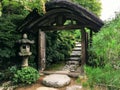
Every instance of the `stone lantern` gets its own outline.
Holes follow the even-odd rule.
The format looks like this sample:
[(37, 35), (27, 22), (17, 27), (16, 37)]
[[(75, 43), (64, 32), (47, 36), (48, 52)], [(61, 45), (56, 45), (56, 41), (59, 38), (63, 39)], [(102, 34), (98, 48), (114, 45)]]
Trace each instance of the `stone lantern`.
[(19, 56), (23, 57), (22, 58), (22, 65), (20, 66), (25, 67), (29, 66), (28, 65), (28, 60), (29, 56), (33, 53), (31, 52), (30, 51), (30, 45), (35, 43), (34, 42), (33, 40), (29, 40), (27, 37), (27, 34), (23, 34), (23, 38), (20, 40), (18, 42), (20, 46), (20, 49)]

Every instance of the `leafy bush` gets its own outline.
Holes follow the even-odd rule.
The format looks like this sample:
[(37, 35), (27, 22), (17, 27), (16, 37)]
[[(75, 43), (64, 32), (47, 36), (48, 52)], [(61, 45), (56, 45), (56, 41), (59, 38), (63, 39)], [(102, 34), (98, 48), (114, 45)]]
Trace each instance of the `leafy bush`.
[(46, 47), (47, 51), (46, 52), (47, 61), (48, 65), (47, 63), (48, 66), (53, 63), (56, 63), (62, 60), (64, 60), (68, 57), (69, 57), (71, 51), (74, 46), (75, 41), (74, 36), (70, 35), (73, 33), (69, 31), (55, 31), (53, 32), (47, 32), (46, 35)]
[(92, 53), (91, 56), (92, 54), (90, 61), (98, 66), (104, 66), (104, 64), (109, 63), (110, 63), (116, 66), (120, 66), (120, 42), (119, 37), (120, 39), (120, 15), (118, 16), (113, 20), (109, 22), (107, 22), (105, 26), (102, 28), (100, 32), (96, 34), (93, 38), (92, 48), (90, 48), (90, 53)]
[(4, 78), (4, 73), (0, 72), (0, 80), (1, 82)]
[(35, 69), (31, 67), (25, 67), (20, 70), (16, 70), (18, 71), (14, 74), (13, 81), (14, 83), (19, 84), (31, 84), (37, 81), (40, 76), (38, 71)]
[[(2, 17), (0, 17), (0, 38), (1, 36), (0, 40), (0, 44), (1, 42), (0, 47), (0, 64), (1, 64), (0, 68), (4, 69), (8, 69), (7, 68), (6, 66), (10, 66), (13, 65), (13, 62), (16, 63), (20, 61), (15, 59), (17, 58), (14, 56), (16, 56), (17, 48), (15, 45), (15, 43), (19, 38), (20, 40), (20, 35), (16, 30), (18, 24), (19, 26), (21, 19), (22, 21), (23, 17), (22, 15), (16, 15), (12, 14), (14, 15), (9, 15), (9, 16), (5, 14), (4, 13)], [(4, 65), (5, 64), (7, 65)]]
[[(112, 69), (110, 65), (105, 65), (105, 67), (103, 68), (98, 68), (100, 67), (95, 68), (89, 67), (85, 67), (85, 70), (88, 77), (88, 82), (89, 86), (94, 87), (92, 86), (97, 85), (104, 86), (108, 88), (113, 88), (112, 90), (114, 89), (115, 90), (118, 90), (120, 87), (119, 88), (120, 84), (120, 81), (119, 83), (120, 77), (120, 71), (118, 70), (114, 70), (113, 67)], [(116, 89), (114, 88), (117, 88), (118, 89)]]
[(12, 79), (15, 72), (17, 71), (18, 67), (16, 66), (11, 66), (13, 67), (9, 67), (3, 71), (0, 72), (0, 79), (1, 81), (10, 80)]
[(24, 6), (20, 4), (22, 3), (15, 1), (3, 0), (2, 4), (3, 2), (3, 11), (2, 11), (5, 15), (6, 13), (9, 14), (21, 14), (23, 12)]

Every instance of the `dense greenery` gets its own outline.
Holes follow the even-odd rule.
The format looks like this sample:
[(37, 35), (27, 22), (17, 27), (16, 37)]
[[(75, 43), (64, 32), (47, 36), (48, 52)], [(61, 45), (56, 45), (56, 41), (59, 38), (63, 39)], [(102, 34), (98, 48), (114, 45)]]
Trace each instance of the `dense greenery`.
[(106, 64), (107, 63), (111, 63), (111, 64), (116, 66), (120, 66), (120, 62), (119, 58), (120, 54), (120, 39), (119, 41), (120, 35), (120, 15), (118, 15), (115, 19), (111, 21), (106, 23), (106, 25), (102, 28), (100, 32), (96, 34), (93, 38), (93, 45), (91, 49), (90, 47), (90, 50), (92, 54), (91, 58), (92, 62), (95, 62), (97, 66)]
[[(16, 49), (15, 45), (16, 41), (20, 38), (20, 36), (19, 32), (16, 31), (17, 24), (18, 25), (20, 24), (22, 19), (23, 19), (23, 16), (21, 15), (9, 15), (9, 16), (5, 14), (1, 17), (0, 18), (0, 44), (1, 42), (0, 47), (0, 64), (1, 62), (0, 66), (1, 65), (5, 64), (10, 65), (10, 62), (16, 61), (15, 62), (18, 60), (15, 60), (16, 53)], [(6, 67), (6, 65), (3, 66)]]
[(82, 6), (86, 8), (87, 10), (91, 11), (95, 14), (99, 16), (100, 16), (101, 10), (101, 4), (100, 0), (72, 0), (77, 3), (78, 3)]
[(120, 57), (120, 39), (119, 41), (120, 35), (120, 15), (116, 15), (116, 18), (111, 21), (106, 22), (105, 26), (101, 29), (101, 31), (95, 35), (94, 34), (93, 41), (93, 45), (90, 49), (91, 56), (90, 60), (90, 64), (91, 62), (92, 66), (96, 66), (94, 68), (88, 67), (86, 67), (86, 72), (88, 77), (89, 85), (92, 86), (97, 84), (98, 85), (104, 86), (108, 88), (110, 89), (108, 90), (119, 90), (120, 88)]
[[(46, 1), (47, 0), (29, 0), (31, 1), (25, 0), (2, 0), (0, 3), (0, 9), (2, 12), (2, 16), (0, 18), (0, 43), (1, 41), (0, 50), (0, 63), (2, 63), (1, 65), (6, 62), (7, 65), (11, 65), (11, 62), (21, 62), (17, 60), (17, 61), (15, 60), (17, 52), (17, 48), (18, 49), (15, 44), (16, 41), (21, 38), (21, 34), (20, 33), (16, 31), (16, 29), (20, 24), (24, 18), (29, 12), (30, 10), (31, 12), (33, 8), (38, 8), (40, 14), (41, 13), (45, 13), (44, 9), (45, 9), (44, 5)], [(75, 38), (75, 37), (79, 38), (80, 33), (78, 34), (71, 31), (60, 31), (56, 32), (47, 32), (46, 38), (47, 48), (47, 60), (48, 64), (46, 65), (49, 65), (49, 63), (57, 62), (61, 60), (63, 60), (68, 56), (70, 52), (72, 47), (74, 46)], [(37, 56), (36, 50), (36, 46), (34, 44), (32, 51), (33, 52), (33, 56), (31, 57), (30, 64), (31, 65), (35, 66), (34, 60)], [(6, 68), (6, 67), (7, 66), (3, 67)], [(30, 36), (33, 37), (35, 36)], [(50, 54), (53, 53), (55, 54)], [(31, 39), (33, 39), (32, 37)], [(16, 49), (13, 49), (14, 48)]]
[(0, 81), (12, 80), (13, 76), (16, 72), (18, 68), (17, 66), (13, 66), (9, 67), (5, 70), (0, 72)]
[(120, 77), (120, 70), (116, 70), (108, 65), (104, 65), (106, 66), (104, 68), (96, 67), (98, 68), (87, 67), (85, 68), (87, 77), (88, 77), (88, 81), (87, 81), (86, 85), (88, 85), (92, 88), (96, 85), (103, 87), (105, 87), (109, 89), (110, 90), (119, 90), (120, 88), (120, 81), (119, 83)]
[(25, 67), (21, 69), (16, 71), (16, 73), (14, 73), (14, 75), (12, 79), (12, 81), (16, 84), (31, 84), (37, 81), (40, 76), (38, 71), (35, 69), (31, 67)]
[(56, 63), (62, 60), (63, 60), (69, 56), (72, 49), (74, 45), (75, 41), (74, 35), (73, 37), (72, 35), (73, 33), (72, 32), (62, 31), (63, 32), (59, 31), (55, 31), (53, 32), (49, 32), (45, 33), (47, 34), (46, 40), (48, 41), (46, 43), (47, 47), (46, 45), (47, 49), (46, 53), (47, 57), (47, 62), (48, 64), (47, 65), (51, 64), (56, 62)]
[[(21, 38), (21, 34), (15, 30), (20, 25), (22, 21), (29, 13), (34, 8), (38, 8), (39, 13), (45, 13), (45, 2), (48, 0), (0, 0), (0, 69), (0, 80), (11, 80), (14, 71), (15, 73), (17, 69), (18, 68), (11, 67), (13, 68), (7, 68), (14, 65), (18, 65), (21, 64), (21, 59), (17, 57), (18, 53), (18, 47), (15, 42)], [(54, 63), (56, 63), (62, 60), (63, 61), (68, 57), (74, 45), (75, 40), (80, 40), (80, 34), (79, 30), (74, 31), (62, 31), (46, 32), (46, 44), (47, 48), (46, 52), (47, 66), (48, 66)], [(89, 5), (85, 0), (81, 0), (81, 5), (82, 5), (87, 8), (96, 13), (100, 11), (99, 5), (100, 5), (98, 1), (99, 6), (95, 5), (96, 1), (90, 1), (90, 2), (92, 6)], [(32, 56), (31, 56), (29, 61), (29, 65), (35, 67), (36, 69), (37, 57), (37, 49), (36, 45), (32, 45)], [(18, 82), (18, 75), (20, 77), (23, 73), (24, 74), (23, 69), (18, 71), (17, 72), (17, 77), (14, 77), (14, 81), (17, 82)], [(28, 36), (30, 37), (28, 38), (33, 39), (37, 42), (36, 39), (37, 37), (33, 35)], [(32, 83), (28, 81), (28, 82), (22, 80), (19, 82), (30, 83)], [(28, 79), (29, 75), (27, 73), (28, 77), (26, 75), (26, 79)], [(92, 8), (97, 8), (98, 6), (98, 9), (94, 9)], [(24, 75), (20, 78), (24, 78)], [(6, 73), (4, 73), (5, 70)], [(28, 68), (27, 70), (29, 70)], [(3, 69), (4, 71), (2, 71)], [(32, 75), (31, 73), (30, 75)], [(10, 75), (10, 79), (9, 77)]]

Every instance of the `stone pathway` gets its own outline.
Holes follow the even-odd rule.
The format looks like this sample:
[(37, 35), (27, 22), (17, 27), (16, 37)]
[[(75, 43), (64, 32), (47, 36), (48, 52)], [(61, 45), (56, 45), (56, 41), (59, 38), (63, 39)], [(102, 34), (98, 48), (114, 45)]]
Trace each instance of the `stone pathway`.
[[(66, 63), (66, 64), (62, 69), (62, 71), (58, 71), (55, 73), (59, 72), (57, 73), (67, 73), (65, 72), (69, 73), (72, 72), (70, 73), (75, 73), (75, 70), (76, 72), (80, 64), (81, 50), (81, 44), (78, 42), (76, 42), (76, 44), (71, 53), (70, 57)], [(66, 75), (56, 74), (53, 74), (49, 75), (44, 78), (43, 79), (42, 83), (46, 86), (53, 87), (53, 90), (54, 90), (54, 88), (62, 87), (68, 85), (69, 85), (70, 81), (71, 83), (71, 78)], [(71, 86), (67, 86), (65, 90), (81, 90), (82, 88), (82, 86), (77, 85), (73, 85)]]
[(57, 90), (59, 89), (47, 87), (40, 87), (35, 90)]
[[(83, 90), (81, 85), (77, 85), (72, 83), (73, 81), (73, 79), (69, 77), (71, 75), (56, 74), (51, 74), (46, 76), (41, 80), (41, 84), (42, 86), (35, 89), (34, 90)], [(70, 57), (66, 63), (66, 64), (62, 69), (62, 71), (56, 71), (56, 73), (67, 73), (69, 74), (74, 73), (74, 75), (79, 76), (77, 73), (77, 75), (75, 74), (78, 69), (80, 64), (81, 50), (81, 44), (78, 42), (76, 42), (75, 49), (74, 47), (71, 53)], [(0, 90), (3, 90), (3, 87), (0, 87)], [(14, 90), (12, 89), (6, 89), (9, 90)], [(26, 89), (28, 90), (32, 90), (33, 89)], [(65, 89), (60, 89), (63, 88)]]
[(75, 72), (79, 66), (80, 64), (81, 50), (81, 43), (77, 42), (76, 43), (76, 44), (72, 51), (71, 55), (70, 56), (70, 57), (66, 63), (66, 64), (63, 68), (62, 70), (64, 71), (65, 70), (66, 71)]
[(71, 78), (66, 75), (54, 74), (52, 74), (47, 76), (43, 79), (42, 83), (46, 86), (51, 87), (52, 87), (56, 88), (65, 86), (69, 84), (71, 80)]

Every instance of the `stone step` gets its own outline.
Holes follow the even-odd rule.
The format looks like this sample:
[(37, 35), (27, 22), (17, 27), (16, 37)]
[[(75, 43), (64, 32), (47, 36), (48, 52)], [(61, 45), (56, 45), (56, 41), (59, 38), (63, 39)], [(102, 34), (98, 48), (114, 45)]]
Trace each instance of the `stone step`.
[(75, 44), (79, 44), (81, 42), (75, 42)]
[(76, 43), (75, 47), (81, 47), (81, 43), (77, 44)]
[(80, 57), (82, 55), (72, 55), (69, 57)]
[(73, 51), (81, 51), (83, 49), (80, 47), (77, 47), (73, 48)]
[(81, 72), (68, 72), (64, 71), (66, 72), (61, 72), (49, 71), (43, 71), (39, 72), (45, 74), (43, 75), (56, 74), (67, 75), (71, 77), (79, 77), (80, 73)]
[(50, 74), (52, 75), (48, 75), (43, 78), (42, 83), (42, 84), (46, 86), (51, 87), (57, 88), (69, 85), (69, 84), (71, 80), (71, 79), (68, 75), (54, 74)]
[(4, 87), (0, 86), (0, 90), (4, 90)]
[(73, 57), (77, 56), (81, 56), (81, 51), (71, 51), (73, 52), (69, 55), (71, 56), (75, 56)]
[(69, 65), (79, 65), (79, 61), (67, 61), (66, 64)]
[(69, 60), (78, 61), (80, 61), (80, 57), (70, 57)]

